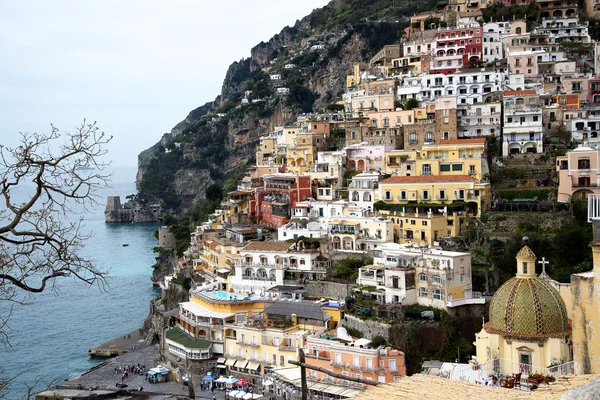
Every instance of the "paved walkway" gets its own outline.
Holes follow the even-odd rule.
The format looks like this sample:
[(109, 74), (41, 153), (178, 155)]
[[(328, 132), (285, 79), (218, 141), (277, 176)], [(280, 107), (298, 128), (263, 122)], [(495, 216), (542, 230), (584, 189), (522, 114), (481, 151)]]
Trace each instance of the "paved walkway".
[[(136, 350), (131, 350), (119, 357), (111, 358), (85, 374), (71, 379), (60, 386), (69, 386), (75, 388), (80, 384), (85, 388), (112, 389), (116, 389), (116, 384), (121, 382), (122, 373), (115, 372), (115, 368), (138, 364), (145, 365), (147, 370), (154, 367), (153, 361), (156, 357), (158, 353), (157, 345), (153, 345), (149, 346), (139, 342), (139, 348), (136, 344)], [(143, 393), (150, 395), (152, 399), (158, 399), (172, 395), (185, 397), (189, 396), (188, 387), (176, 382), (165, 382), (152, 384), (144, 379), (144, 375), (130, 374), (124, 381), (128, 389), (135, 390), (143, 386)], [(196, 390), (196, 399), (205, 399), (212, 400), (213, 396), (220, 400), (225, 399), (225, 392), (216, 389), (213, 393), (209, 391), (201, 391), (198, 387)], [(133, 334), (131, 338), (133, 341)]]
[(90, 356), (106, 357), (113, 356), (119, 356), (127, 352), (132, 351), (133, 346), (138, 348), (144, 345), (144, 340), (139, 333), (139, 329), (135, 330), (96, 347), (95, 347), (88, 352)]

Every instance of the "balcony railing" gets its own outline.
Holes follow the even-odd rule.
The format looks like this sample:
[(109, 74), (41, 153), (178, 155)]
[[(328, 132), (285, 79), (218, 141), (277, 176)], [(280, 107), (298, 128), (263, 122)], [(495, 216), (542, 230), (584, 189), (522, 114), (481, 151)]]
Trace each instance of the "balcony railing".
[(580, 182), (572, 184), (572, 188), (589, 188), (598, 187), (598, 185), (597, 183), (585, 182)]

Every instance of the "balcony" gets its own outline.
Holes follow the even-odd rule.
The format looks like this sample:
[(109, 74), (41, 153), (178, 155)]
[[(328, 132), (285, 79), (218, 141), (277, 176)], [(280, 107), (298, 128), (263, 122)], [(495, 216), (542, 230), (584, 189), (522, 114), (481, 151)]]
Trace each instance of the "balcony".
[(260, 347), (260, 344), (258, 343), (245, 342), (240, 340), (241, 341), (237, 341), (236, 344), (239, 345), (254, 347)]
[(295, 351), (296, 349), (296, 347), (291, 345), (283, 345), (283, 344), (278, 347), (279, 351)]
[(595, 188), (600, 186), (596, 183), (586, 182), (580, 182), (572, 184), (572, 188)]

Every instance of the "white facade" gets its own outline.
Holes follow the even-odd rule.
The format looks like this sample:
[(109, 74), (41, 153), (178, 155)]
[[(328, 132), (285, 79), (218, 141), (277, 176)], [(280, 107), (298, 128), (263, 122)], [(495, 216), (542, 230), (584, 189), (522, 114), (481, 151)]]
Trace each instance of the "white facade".
[(590, 147), (594, 147), (600, 144), (600, 116), (590, 116), (586, 118), (582, 117), (575, 118), (568, 121), (567, 129), (570, 129), (573, 139), (579, 143), (587, 142)]
[(514, 96), (510, 99), (505, 99), (504, 111), (503, 142), (503, 155), (515, 154), (531, 152), (535, 153), (539, 153), (543, 152), (543, 140), (542, 107), (537, 103), (525, 104), (522, 97)]
[(347, 252), (367, 252), (385, 243), (393, 241), (393, 224), (391, 220), (381, 220), (375, 217), (353, 217), (349, 218), (333, 219), (329, 221), (328, 227), (328, 231), (334, 251)]
[[(399, 301), (405, 304), (418, 304), (442, 308), (451, 307), (467, 304), (484, 304), (486, 300), (481, 297), (480, 293), (473, 293), (471, 281), (471, 255), (467, 253), (447, 251), (416, 245), (402, 245), (394, 243), (386, 243), (373, 250), (374, 264), (385, 266), (386, 270), (397, 271), (396, 273), (384, 274), (383, 288), (386, 299), (390, 298), (392, 302), (397, 299), (391, 296), (398, 296), (402, 288), (393, 286), (401, 286), (404, 281), (405, 298), (398, 297)], [(414, 286), (407, 287), (406, 279), (389, 280), (385, 277), (401, 276), (401, 271), (406, 276), (412, 268), (414, 272)]]
[(502, 35), (508, 34), (510, 31), (510, 22), (490, 22), (483, 25), (483, 60), (487, 63), (504, 58), (504, 50), (502, 42)]
[(588, 32), (588, 21), (581, 21), (577, 18), (566, 18), (564, 19), (542, 19), (542, 25), (537, 30), (539, 33), (546, 34), (551, 41), (559, 42), (563, 41), (572, 42), (576, 42), (591, 43), (591, 38)]
[(493, 135), (501, 135), (501, 117), (502, 103), (482, 103), (484, 104), (463, 105), (459, 109), (458, 138), (478, 137)]
[(370, 211), (374, 210), (375, 199), (377, 188), (377, 184), (383, 177), (380, 173), (366, 172), (365, 173), (361, 173), (354, 176), (348, 186), (348, 192), (349, 200), (357, 205), (357, 206)]
[(502, 86), (505, 79), (505, 74), (497, 72), (490, 68), (483, 68), (479, 69), (473, 69), (448, 75), (440, 74), (430, 74), (404, 78), (403, 83), (398, 89), (398, 99), (415, 98), (420, 101), (427, 100), (434, 100), (442, 96), (449, 96), (456, 97), (458, 104), (468, 104), (483, 103), (488, 94), (502, 90)]

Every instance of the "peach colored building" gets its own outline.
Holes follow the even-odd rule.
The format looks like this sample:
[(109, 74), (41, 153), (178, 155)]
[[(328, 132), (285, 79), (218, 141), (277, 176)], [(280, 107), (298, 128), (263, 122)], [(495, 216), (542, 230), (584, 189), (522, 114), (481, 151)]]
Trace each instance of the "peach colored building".
[[(405, 355), (402, 351), (382, 346), (375, 348), (371, 346), (371, 341), (366, 339), (358, 339), (350, 341), (345, 341), (338, 335), (340, 341), (330, 339), (332, 335), (336, 335), (335, 331), (318, 336), (310, 336), (306, 337), (305, 354), (307, 363), (313, 365), (321, 367), (342, 375), (376, 381), (382, 383), (390, 383), (406, 375)], [(323, 372), (311, 371), (312, 378), (319, 379), (328, 377)]]
[(556, 165), (559, 182), (559, 187), (557, 201), (562, 202), (567, 202), (573, 197), (579, 198), (586, 197), (590, 194), (600, 194), (600, 167), (599, 163), (600, 157), (600, 150), (584, 146), (580, 146), (574, 150), (568, 152), (565, 156), (556, 157)]

